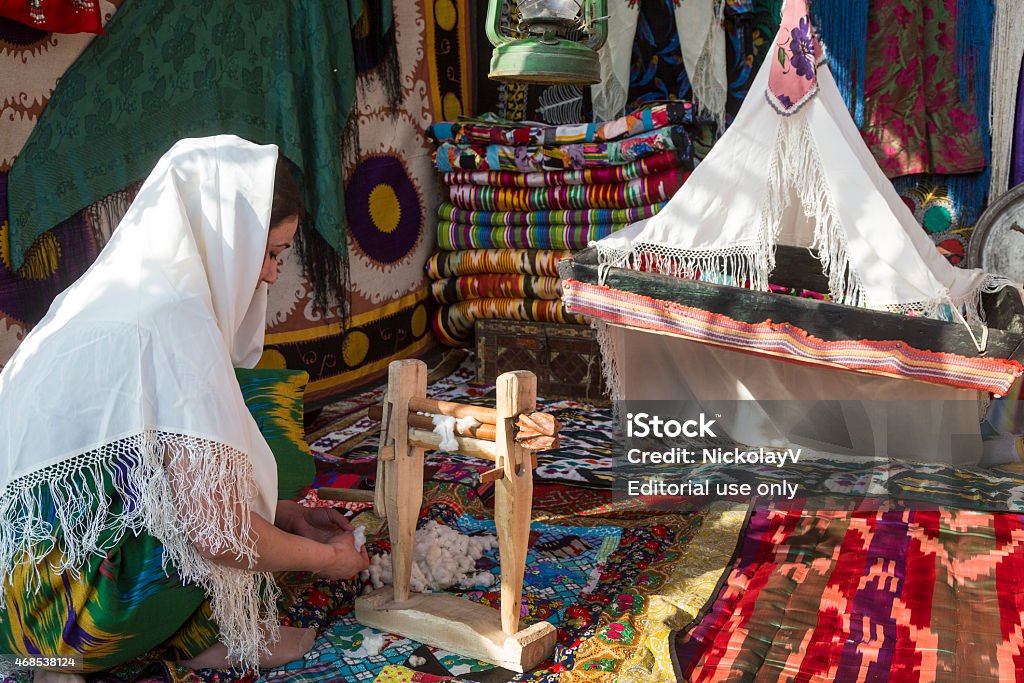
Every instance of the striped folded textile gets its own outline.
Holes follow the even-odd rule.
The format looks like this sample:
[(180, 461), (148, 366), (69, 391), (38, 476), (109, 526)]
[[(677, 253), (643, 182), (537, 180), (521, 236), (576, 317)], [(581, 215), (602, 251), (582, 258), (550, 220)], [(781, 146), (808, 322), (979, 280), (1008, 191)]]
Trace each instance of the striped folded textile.
[(491, 187), (476, 185), (458, 185), (449, 187), (449, 201), (456, 206), (469, 210), (532, 211), (570, 209), (616, 209), (649, 205), (670, 199), (681, 186), (690, 173), (679, 169), (672, 169), (626, 182), (600, 185), (578, 185), (532, 188)]
[(535, 172), (523, 173), (508, 171), (457, 171), (443, 174), (443, 183), (448, 186), (468, 184), (488, 186), (529, 188), (570, 185), (592, 185), (625, 182), (670, 169), (679, 168), (685, 170), (693, 170), (692, 160), (681, 158), (677, 151), (666, 151), (619, 166), (609, 166), (580, 170)]
[(515, 298), (555, 300), (562, 296), (559, 277), (510, 274), (482, 274), (448, 278), (431, 282), (431, 295), (436, 301), (446, 304), (477, 299), (492, 299)]
[(692, 103), (676, 101), (649, 106), (608, 122), (562, 125), (525, 124), (499, 119), (490, 120), (484, 119), (436, 123), (428, 128), (428, 134), (436, 143), (449, 142), (461, 144), (541, 145), (570, 144), (589, 142), (606, 142), (672, 125), (692, 125), (696, 120)]
[(435, 314), (433, 321), (433, 330), (442, 343), (451, 346), (468, 346), (474, 338), (474, 325), (477, 320), (491, 319), (544, 322), (586, 324), (586, 319), (579, 315), (568, 313), (560, 300), (527, 299), (523, 298), (500, 299), (479, 299), (464, 301), (441, 307)]
[(557, 266), (558, 261), (571, 255), (571, 251), (551, 250), (503, 249), (488, 249), (482, 250), (450, 251), (437, 253), (430, 257), (425, 267), (428, 277), (436, 280), (464, 275), (489, 274), (517, 274), (551, 276), (558, 277)]
[(442, 221), (467, 225), (493, 227), (551, 226), (562, 225), (581, 226), (611, 224), (628, 224), (654, 216), (665, 206), (664, 202), (649, 205), (619, 209), (594, 209), (516, 212), (500, 211), (488, 212), (462, 209), (448, 202), (442, 202), (438, 210), (438, 218)]
[(692, 146), (686, 130), (680, 126), (669, 126), (613, 142), (542, 146), (474, 145), (458, 145), (451, 143), (442, 143), (433, 154), (435, 168), (441, 172), (468, 171), (513, 171), (520, 172), (577, 170), (614, 165), (622, 165), (669, 150), (676, 151), (684, 160), (692, 157)]
[(500, 227), (478, 226), (442, 221), (438, 224), (436, 244), (441, 250), (450, 251), (477, 249), (540, 249), (577, 250), (585, 248), (591, 242), (606, 237), (631, 223), (577, 225), (517, 226)]

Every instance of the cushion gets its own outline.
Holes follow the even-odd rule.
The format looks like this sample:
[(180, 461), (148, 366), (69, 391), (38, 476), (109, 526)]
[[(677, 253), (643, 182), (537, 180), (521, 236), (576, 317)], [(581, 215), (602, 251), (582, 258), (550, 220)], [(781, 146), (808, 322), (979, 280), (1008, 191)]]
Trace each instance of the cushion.
[(282, 369), (236, 369), (235, 373), (246, 405), (275, 456), (278, 474), (278, 498), (283, 499), (301, 498), (312, 482), (315, 472), (314, 460), (304, 437), (304, 393), (309, 377), (306, 371)]

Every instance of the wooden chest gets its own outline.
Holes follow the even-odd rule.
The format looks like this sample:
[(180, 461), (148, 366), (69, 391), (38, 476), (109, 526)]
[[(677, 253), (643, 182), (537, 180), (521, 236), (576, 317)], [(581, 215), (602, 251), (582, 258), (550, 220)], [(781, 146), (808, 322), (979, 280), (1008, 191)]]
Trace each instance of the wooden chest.
[(493, 383), (501, 373), (514, 370), (530, 370), (537, 376), (537, 395), (546, 399), (571, 399), (595, 403), (607, 403), (604, 388), (600, 351), (594, 333), (589, 326), (547, 323), (491, 320), (483, 320), (476, 323), (477, 382)]

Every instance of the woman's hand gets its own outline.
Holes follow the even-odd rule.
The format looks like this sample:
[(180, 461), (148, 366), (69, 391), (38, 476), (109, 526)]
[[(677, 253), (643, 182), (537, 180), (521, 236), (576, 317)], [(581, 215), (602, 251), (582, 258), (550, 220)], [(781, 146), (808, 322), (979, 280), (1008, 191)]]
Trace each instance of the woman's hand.
[(317, 557), (317, 566), (311, 570), (321, 576), (331, 579), (350, 579), (360, 571), (369, 568), (369, 559), (365, 547), (357, 552), (355, 548), (352, 525), (339, 510), (331, 508), (310, 508), (299, 505), (293, 501), (282, 501), (278, 503), (275, 525), (281, 530), (314, 542), (318, 544)]
[(277, 506), (275, 525), (284, 531), (320, 542), (324, 542), (341, 531), (352, 531), (352, 526), (340, 511), (330, 508), (312, 508), (301, 506), (296, 501), (280, 500)]
[(341, 532), (350, 532), (354, 529), (351, 523), (338, 510), (330, 508), (302, 508), (300, 514), (293, 518), (290, 532), (322, 543), (327, 543)]
[(355, 548), (354, 536), (350, 530), (344, 530), (336, 533), (323, 542), (334, 550), (333, 556), (328, 564), (315, 573), (329, 579), (349, 579), (353, 577), (359, 572), (369, 567), (369, 559), (365, 547), (357, 552)]

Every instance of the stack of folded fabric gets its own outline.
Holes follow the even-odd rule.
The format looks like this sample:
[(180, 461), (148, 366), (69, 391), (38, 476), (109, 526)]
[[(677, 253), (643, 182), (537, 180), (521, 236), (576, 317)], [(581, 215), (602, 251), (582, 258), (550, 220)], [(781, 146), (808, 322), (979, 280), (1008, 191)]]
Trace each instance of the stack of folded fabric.
[(517, 123), (489, 118), (433, 124), (429, 134), (439, 144), (433, 158), (449, 194), (438, 210), (437, 245), (440, 250), (427, 265), (434, 298), (442, 304), (434, 320), (434, 331), (444, 343), (461, 347), (471, 343), (476, 319), (501, 319), (584, 324), (584, 318), (566, 312), (562, 306), (556, 264), (559, 259), (636, 221), (655, 215), (681, 186), (693, 168), (692, 144), (686, 127), (695, 123), (692, 105), (686, 101), (654, 105), (607, 123), (552, 126)]

